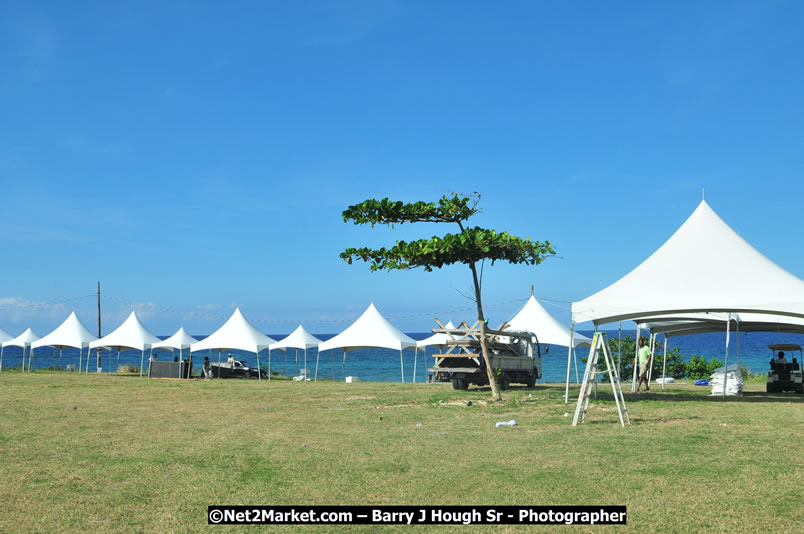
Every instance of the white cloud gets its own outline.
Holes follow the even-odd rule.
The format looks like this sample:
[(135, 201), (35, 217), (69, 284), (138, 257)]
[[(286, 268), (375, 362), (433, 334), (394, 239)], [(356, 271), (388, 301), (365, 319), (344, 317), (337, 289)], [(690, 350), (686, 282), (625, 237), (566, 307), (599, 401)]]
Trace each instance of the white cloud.
[(0, 297), (0, 316), (4, 323), (22, 324), (29, 325), (32, 321), (51, 320), (63, 320), (69, 311), (63, 302), (52, 302), (50, 303), (34, 301), (15, 296), (11, 297)]

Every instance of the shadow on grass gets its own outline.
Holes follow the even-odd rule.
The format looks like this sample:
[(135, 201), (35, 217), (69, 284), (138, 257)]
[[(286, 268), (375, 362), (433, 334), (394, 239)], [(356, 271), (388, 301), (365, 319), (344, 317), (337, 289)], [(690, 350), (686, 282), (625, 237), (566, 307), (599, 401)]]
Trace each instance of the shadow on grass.
[[(744, 392), (743, 396), (728, 396), (724, 398), (719, 395), (702, 395), (696, 392), (692, 392), (688, 394), (653, 391), (653, 387), (650, 392), (633, 393), (624, 391), (624, 397), (627, 404), (647, 401), (692, 402), (737, 402), (760, 403), (775, 403), (804, 402), (804, 396), (792, 392), (778, 393), (752, 392)], [(600, 400), (615, 401), (610, 391), (599, 391), (596, 397)]]

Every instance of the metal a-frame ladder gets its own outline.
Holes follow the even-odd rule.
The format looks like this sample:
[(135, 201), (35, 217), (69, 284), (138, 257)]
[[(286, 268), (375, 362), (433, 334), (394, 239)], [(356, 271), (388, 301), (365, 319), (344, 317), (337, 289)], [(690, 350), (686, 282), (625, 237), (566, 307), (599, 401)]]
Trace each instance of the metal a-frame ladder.
[[(583, 381), (581, 387), (572, 425), (576, 427), (579, 422), (583, 423), (587, 414), (590, 397), (593, 388), (591, 384), (596, 383), (598, 374), (608, 374), (612, 387), (621, 425), (624, 427), (626, 423), (630, 425), (630, 421), (618, 374), (609, 350), (607, 335), (602, 332), (595, 332), (592, 341)], [(599, 371), (597, 367), (600, 352), (602, 352), (606, 365), (607, 371)]]

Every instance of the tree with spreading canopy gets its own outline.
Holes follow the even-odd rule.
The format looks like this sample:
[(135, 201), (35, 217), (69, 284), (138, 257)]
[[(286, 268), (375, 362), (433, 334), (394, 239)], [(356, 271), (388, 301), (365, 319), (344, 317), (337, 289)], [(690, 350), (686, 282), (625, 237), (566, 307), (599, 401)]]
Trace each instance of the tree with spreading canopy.
[(355, 225), (398, 224), (423, 222), (456, 224), (460, 231), (456, 233), (408, 242), (399, 240), (392, 248), (348, 248), (339, 256), (350, 264), (355, 260), (361, 260), (370, 264), (371, 271), (384, 270), (404, 270), (422, 267), (426, 271), (458, 263), (466, 264), (471, 270), (478, 316), (481, 327), (481, 350), (493, 398), (496, 402), (502, 400), (494, 371), (491, 366), (486, 343), (486, 323), (481, 299), (482, 275), (478, 276), (478, 263), (504, 261), (514, 264), (538, 265), (547, 257), (555, 254), (554, 248), (548, 241), (540, 242), (489, 229), (464, 226), (468, 219), (480, 211), (477, 206), (480, 200), (480, 194), (474, 193), (468, 195), (446, 195), (436, 202), (423, 202), (405, 203), (385, 198), (381, 200), (371, 199), (348, 207), (342, 214), (344, 222), (353, 221)]

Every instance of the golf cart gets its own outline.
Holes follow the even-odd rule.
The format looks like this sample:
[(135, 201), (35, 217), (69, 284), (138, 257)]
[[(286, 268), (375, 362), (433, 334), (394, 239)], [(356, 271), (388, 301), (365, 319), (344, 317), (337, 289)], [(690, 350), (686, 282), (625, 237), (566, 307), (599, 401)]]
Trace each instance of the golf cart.
[[(770, 365), (770, 370), (767, 377), (766, 390), (769, 393), (785, 391), (794, 391), (801, 394), (803, 390), (801, 363), (802, 359), (802, 346), (793, 344), (775, 344), (769, 346), (773, 356)], [(786, 363), (777, 363), (777, 352), (787, 352), (798, 353), (797, 361), (793, 363), (792, 358)]]

